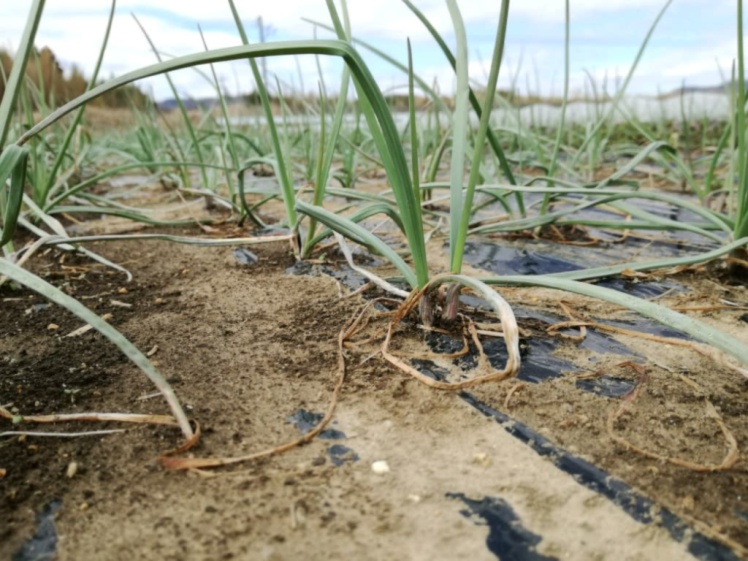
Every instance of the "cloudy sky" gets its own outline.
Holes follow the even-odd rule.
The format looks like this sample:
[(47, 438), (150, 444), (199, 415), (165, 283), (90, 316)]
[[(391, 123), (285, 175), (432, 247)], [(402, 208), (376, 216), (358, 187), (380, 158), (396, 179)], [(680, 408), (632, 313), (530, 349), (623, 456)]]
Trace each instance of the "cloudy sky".
[[(629, 91), (638, 94), (656, 94), (687, 85), (715, 85), (721, 82), (720, 69), (728, 78), (736, 47), (735, 2), (727, 0), (674, 0), (662, 19), (637, 70)], [(197, 27), (201, 25), (209, 48), (219, 48), (241, 44), (226, 0), (119, 0), (104, 65), (104, 76), (116, 75), (154, 62), (154, 56), (132, 15), (139, 19), (161, 52), (175, 57), (204, 50)], [(571, 91), (579, 96), (589, 91), (592, 79), (599, 89), (607, 83), (609, 92), (628, 71), (649, 28), (665, 0), (571, 0)], [(511, 5), (508, 36), (500, 83), (501, 88), (514, 83), (520, 91), (552, 96), (561, 92), (563, 77), (564, 2), (560, 0), (515, 0)], [(412, 40), (416, 71), (428, 82), (435, 80), (444, 93), (453, 88), (453, 75), (431, 37), (400, 0), (347, 0), (354, 36), (405, 62), (407, 37)], [(51, 46), (66, 69), (75, 63), (90, 74), (103, 36), (110, 3), (105, 0), (47, 0), (37, 37), (37, 47)], [(268, 41), (313, 39), (316, 28), (302, 18), (327, 24), (330, 20), (324, 0), (234, 0), (252, 41), (259, 41), (257, 18), (262, 16)], [(484, 83), (495, 34), (499, 3), (482, 0), (458, 0), (468, 33), (471, 78)], [(314, 58), (269, 58), (267, 68), (287, 89), (316, 91), (319, 75)], [(1, 0), (0, 5), (0, 48), (12, 51), (17, 47), (32, 0)], [(224, 88), (233, 94), (253, 89), (248, 64), (234, 63), (216, 67)], [(444, 0), (413, 0), (435, 26), (452, 44), (451, 22)], [(365, 58), (384, 91), (405, 85), (404, 74), (362, 49)], [(193, 97), (212, 95), (211, 85), (197, 72), (184, 70), (172, 75), (181, 93)], [(336, 61), (324, 59), (319, 62), (328, 88), (334, 89), (341, 68)], [(141, 84), (159, 100), (172, 97), (164, 78), (155, 78)], [(331, 38), (329, 32), (318, 29), (319, 38)]]

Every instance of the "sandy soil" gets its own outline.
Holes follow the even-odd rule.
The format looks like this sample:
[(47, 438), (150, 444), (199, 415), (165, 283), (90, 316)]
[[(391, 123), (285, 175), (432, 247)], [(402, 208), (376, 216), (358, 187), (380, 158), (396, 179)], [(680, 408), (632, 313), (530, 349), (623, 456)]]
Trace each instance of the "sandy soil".
[[(529, 319), (519, 321), (525, 332), (556, 344), (553, 355), (577, 365), (576, 373), (518, 387), (515, 380), (470, 390), (479, 400), (523, 423), (567, 452), (589, 461), (684, 520), (693, 528), (674, 540), (654, 506), (645, 524), (535, 451), (453, 393), (433, 390), (389, 366), (377, 351), (384, 323), (373, 321), (368, 333), (374, 340), (346, 351), (347, 379), (327, 437), (266, 460), (213, 471), (211, 476), (166, 471), (157, 464), (159, 454), (181, 443), (177, 429), (151, 426), (127, 427), (126, 433), (75, 438), (5, 437), (0, 448), (0, 558), (9, 559), (35, 534), (35, 516), (54, 500), (62, 501), (55, 517), (58, 559), (598, 559), (725, 559), (746, 557), (748, 542), (748, 472), (743, 448), (748, 440), (748, 379), (688, 349), (616, 334), (632, 353), (600, 354), (570, 340), (557, 341)], [(53, 249), (34, 260), (31, 268), (102, 314), (154, 359), (203, 430), (202, 440), (190, 453), (198, 457), (233, 456), (262, 450), (297, 438), (301, 432), (289, 419), (300, 411), (324, 413), (336, 381), (338, 332), (363, 303), (327, 275), (287, 275), (294, 259), (283, 242), (252, 248), (260, 258), (255, 266), (240, 266), (229, 248), (210, 249), (155, 242), (89, 244), (90, 248), (132, 269), (136, 280), (125, 284), (122, 275)], [(84, 411), (168, 413), (146, 378), (97, 333), (64, 338), (82, 322), (33, 294), (6, 286), (0, 292), (0, 404), (23, 415)], [(748, 305), (746, 286), (731, 286), (703, 273), (683, 273), (676, 279), (691, 291), (664, 298), (668, 304), (717, 304), (721, 298)], [(717, 419), (735, 436), (741, 455), (732, 468), (714, 473), (702, 472), (639, 455), (613, 440), (606, 426), (610, 417), (627, 398), (634, 407), (611, 422), (613, 433), (657, 454), (703, 464), (719, 464), (729, 449)], [(580, 389), (578, 374), (602, 374), (629, 383), (627, 397), (610, 398)], [(504, 292), (510, 302), (561, 316), (557, 293), (515, 289)], [(626, 319), (626, 313), (566, 293), (563, 298), (579, 317)], [(694, 312), (746, 340), (745, 311)], [(0, 419), (0, 430), (74, 431), (115, 428), (114, 424), (12, 424)], [(428, 351), (420, 332), (406, 325), (395, 344)], [(694, 531), (713, 537), (723, 549), (698, 550)], [(460, 375), (459, 361), (435, 361)], [(390, 471), (375, 474), (372, 463), (386, 461)]]

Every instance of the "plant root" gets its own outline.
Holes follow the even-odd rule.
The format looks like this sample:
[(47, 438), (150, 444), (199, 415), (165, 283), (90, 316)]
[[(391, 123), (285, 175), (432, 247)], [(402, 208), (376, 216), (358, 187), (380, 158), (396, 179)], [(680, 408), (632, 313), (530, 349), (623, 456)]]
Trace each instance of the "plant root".
[(120, 422), (142, 424), (151, 424), (173, 426), (178, 426), (178, 423), (174, 417), (165, 415), (151, 415), (119, 413), (102, 413), (92, 412), (68, 414), (57, 414), (29, 416), (21, 415), (15, 415), (3, 407), (0, 407), (0, 417), (13, 421), (17, 420), (25, 422), (42, 423), (51, 423), (75, 421), (112, 422)]
[(581, 324), (572, 326), (579, 328), (579, 335), (568, 335), (561, 332), (563, 328), (571, 327), (570, 323), (578, 321), (565, 301), (560, 301), (559, 305), (570, 320), (569, 322), (564, 322), (555, 324), (548, 327), (545, 331), (550, 335), (557, 335), (562, 338), (579, 344), (585, 340), (587, 333), (587, 324)]
[(0, 437), (11, 436), (53, 437), (60, 438), (74, 438), (86, 436), (99, 436), (125, 432), (125, 429), (109, 429), (107, 430), (86, 431), (80, 432), (75, 432), (71, 433), (67, 432), (50, 432), (28, 431), (8, 431), (0, 432)]
[[(693, 341), (669, 337), (660, 336), (605, 324), (590, 320), (581, 320), (573, 319), (569, 321), (559, 322), (546, 328), (548, 334), (554, 334), (580, 342), (584, 339), (557, 333), (560, 330), (570, 328), (580, 328), (580, 338), (582, 333), (582, 329), (587, 327), (603, 331), (635, 337), (669, 345), (688, 348), (747, 378), (748, 378), (748, 370), (733, 363), (723, 352), (708, 346)], [(561, 305), (569, 317), (574, 318), (568, 307)]]
[[(719, 426), (727, 445), (727, 452), (720, 464), (698, 464), (690, 461), (672, 457), (646, 450), (634, 444), (627, 439), (616, 434), (614, 429), (615, 422), (626, 412), (630, 410), (637, 399), (644, 385), (649, 379), (646, 368), (642, 365), (631, 362), (625, 362), (617, 365), (621, 367), (630, 367), (638, 374), (636, 386), (625, 396), (619, 406), (612, 410), (607, 419), (606, 428), (609, 436), (613, 441), (626, 449), (646, 457), (698, 472), (710, 472), (723, 471), (731, 468), (737, 463), (739, 456), (737, 441), (734, 435), (726, 425), (714, 406), (708, 398), (704, 397), (706, 416), (714, 420)], [(703, 391), (696, 383), (681, 376), (683, 380), (696, 389), (703, 395)]]
[[(503, 325), (503, 335), (507, 343), (509, 354), (505, 368), (501, 370), (494, 370), (490, 365), (486, 357), (475, 326), (472, 322), (467, 322), (467, 328), (479, 353), (477, 370), (489, 373), (480, 375), (474, 378), (457, 382), (444, 382), (435, 380), (419, 371), (397, 356), (395, 352), (389, 350), (394, 328), (407, 314), (415, 308), (430, 288), (430, 284), (419, 291), (414, 291), (394, 313), (393, 318), (388, 326), (386, 336), (381, 348), (381, 352), (384, 359), (397, 368), (430, 387), (437, 389), (455, 391), (477, 386), (483, 383), (503, 380), (515, 376), (519, 368), (518, 343), (518, 328), (512, 315), (513, 325)], [(446, 355), (438, 355), (442, 358)]]
[(513, 395), (519, 391), (527, 387), (524, 382), (518, 382), (511, 387), (508, 392), (505, 398), (504, 403), (504, 409), (507, 410), (509, 409), (510, 401)]
[(331, 421), (342, 391), (346, 375), (346, 364), (344, 350), (344, 345), (347, 339), (360, 330), (360, 326), (366, 313), (375, 301), (371, 301), (364, 305), (351, 321), (340, 332), (338, 336), (338, 365), (337, 380), (327, 409), (324, 416), (314, 428), (300, 437), (282, 445), (251, 454), (233, 457), (213, 458), (187, 458), (175, 457), (176, 454), (186, 451), (186, 445), (162, 455), (158, 461), (161, 466), (170, 471), (191, 470), (199, 473), (208, 468), (214, 468), (254, 461), (267, 458), (281, 454), (303, 445), (314, 439), (327, 425)]

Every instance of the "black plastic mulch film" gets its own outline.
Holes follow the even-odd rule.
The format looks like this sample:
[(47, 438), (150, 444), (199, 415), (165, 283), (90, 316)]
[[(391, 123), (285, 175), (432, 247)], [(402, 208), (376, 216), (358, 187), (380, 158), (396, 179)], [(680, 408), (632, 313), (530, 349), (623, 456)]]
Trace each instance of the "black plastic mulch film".
[[(556, 467), (573, 476), (577, 482), (609, 499), (635, 520), (645, 524), (656, 523), (666, 529), (675, 540), (687, 543), (688, 552), (702, 561), (738, 561), (739, 557), (724, 545), (697, 532), (673, 513), (634, 491), (631, 487), (592, 464), (570, 454), (527, 426), (488, 406), (468, 392), (460, 392), (461, 398), (483, 414), (494, 419), (508, 432), (542, 456), (550, 459)], [(604, 249), (541, 243), (528, 250), (520, 244), (506, 244), (504, 239), (500, 244), (485, 242), (469, 242), (466, 247), (465, 261), (484, 270), (500, 274), (545, 274), (601, 265), (621, 259), (621, 255), (611, 256)], [(457, 491), (446, 496), (462, 501), (466, 507), (461, 513), (478, 523), (490, 526), (487, 546), (499, 559), (517, 561), (543, 561), (554, 559), (537, 554), (534, 547), (543, 539), (525, 529), (509, 504), (498, 497), (469, 498)], [(523, 364), (518, 379), (533, 383), (560, 376), (560, 372), (578, 370), (578, 366), (552, 354), (559, 342), (551, 337), (537, 337), (524, 342), (521, 349)], [(615, 277), (599, 280), (596, 284), (645, 298), (661, 295), (666, 292), (684, 290), (683, 286), (670, 280), (641, 282)], [(594, 380), (581, 380), (576, 384), (579, 389), (614, 398), (622, 397), (633, 388), (632, 381), (614, 376), (602, 376)], [(616, 354), (637, 358), (642, 358), (621, 342), (591, 329), (580, 346), (600, 354)], [(317, 269), (301, 265), (288, 270), (293, 274), (329, 274), (354, 291), (367, 281), (345, 266), (338, 269), (323, 266)], [(661, 242), (633, 242), (635, 252), (644, 249), (649, 258), (665, 255), (682, 255), (690, 243), (668, 240)], [(643, 317), (630, 322), (606, 320), (607, 324), (669, 337), (689, 338), (685, 335)], [(567, 319), (550, 313), (517, 306), (514, 311), (519, 320), (534, 321), (546, 326)], [(430, 334), (425, 340), (433, 352), (453, 353), (463, 343), (447, 336)], [(484, 351), (494, 365), (500, 367), (507, 351), (502, 340), (494, 339), (484, 343)], [(412, 365), (435, 379), (443, 378), (447, 373), (429, 360), (412, 360)], [(475, 366), (476, 357), (474, 352), (457, 360), (457, 365), (465, 371)], [(464, 303), (478, 308), (487, 306), (480, 299), (466, 295), (461, 297)]]
[[(723, 545), (695, 531), (673, 513), (634, 491), (626, 484), (586, 461), (571, 455), (525, 425), (481, 402), (468, 392), (460, 392), (462, 399), (485, 415), (494, 419), (508, 432), (542, 456), (551, 459), (555, 466), (574, 477), (582, 485), (606, 497), (637, 521), (647, 524), (656, 522), (667, 530), (674, 539), (681, 542), (688, 539), (687, 550), (701, 561), (739, 561), (738, 557)], [(519, 244), (507, 244), (505, 240), (499, 244), (488, 242), (468, 242), (464, 260), (472, 265), (497, 274), (544, 274), (574, 270), (620, 260), (625, 247), (617, 246), (619, 251), (613, 258), (602, 249), (539, 243), (528, 249)], [(475, 500), (455, 491), (446, 496), (461, 501), (466, 507), (461, 514), (490, 527), (486, 545), (499, 559), (517, 561), (544, 561), (554, 559), (538, 554), (534, 548), (543, 538), (525, 530), (510, 505), (502, 498), (486, 497)], [(552, 354), (557, 344), (551, 337), (532, 338), (522, 344), (523, 364), (519, 379), (532, 383), (559, 376), (561, 371), (574, 371), (575, 365)], [(37, 533), (12, 557), (13, 561), (53, 559), (56, 554), (55, 514), (62, 504), (55, 499), (39, 514)], [(600, 285), (645, 298), (683, 289), (681, 285), (670, 280), (639, 282), (615, 277), (596, 281)], [(289, 270), (289, 274), (329, 274), (354, 291), (367, 281), (349, 268), (316, 267), (301, 261)], [(613, 398), (623, 396), (633, 387), (628, 379), (604, 376), (594, 380), (580, 380), (576, 387)], [(591, 330), (581, 346), (591, 351), (637, 357), (636, 353), (613, 338)], [(360, 460), (358, 455), (345, 445), (335, 442), (326, 449), (331, 462), (336, 466)], [(302, 433), (311, 429), (322, 418), (321, 414), (299, 410), (288, 418)], [(566, 319), (530, 309), (515, 308), (516, 317), (548, 325)], [(633, 328), (662, 336), (680, 337), (684, 335), (644, 319), (637, 319)], [(668, 255), (682, 254), (684, 246), (681, 241), (647, 243), (647, 251)], [(451, 352), (462, 343), (445, 336), (429, 336), (426, 341), (435, 352)], [(485, 342), (486, 355), (499, 366), (505, 353), (502, 340)], [(447, 374), (429, 361), (413, 361), (413, 365), (424, 373), (438, 379)], [(256, 264), (257, 257), (249, 250), (234, 250), (234, 257), (244, 266)], [(329, 427), (318, 438), (335, 441), (345, 440), (345, 433)], [(476, 359), (474, 354), (461, 358), (458, 364), (464, 371), (472, 368)], [(481, 308), (482, 301), (464, 295), (464, 303)], [(610, 325), (632, 328), (630, 323), (607, 321)], [(635, 242), (627, 247), (641, 250), (643, 245)], [(741, 320), (748, 321), (747, 313)]]

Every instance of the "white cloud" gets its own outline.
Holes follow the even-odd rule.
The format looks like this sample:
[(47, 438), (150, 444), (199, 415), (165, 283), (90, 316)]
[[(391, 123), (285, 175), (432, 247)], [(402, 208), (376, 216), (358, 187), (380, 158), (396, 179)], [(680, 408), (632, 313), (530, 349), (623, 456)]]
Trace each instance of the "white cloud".
[[(183, 0), (177, 3), (165, 0), (119, 0), (102, 76), (120, 74), (155, 62), (147, 42), (129, 14), (135, 12), (161, 51), (177, 56), (204, 50), (195, 24), (202, 23), (209, 47), (218, 48), (240, 44), (227, 1)], [(633, 90), (656, 93), (658, 86), (665, 90), (679, 86), (684, 78), (690, 83), (713, 83), (719, 80), (715, 59), (728, 70), (735, 43), (726, 40), (734, 29), (699, 28), (699, 13), (733, 13), (732, 0), (680, 0), (672, 4), (662, 23), (683, 21), (683, 30), (658, 29), (632, 84)], [(665, 0), (571, 0), (572, 26), (572, 90), (582, 91), (586, 80), (585, 68), (599, 81), (625, 74), (647, 29)], [(500, 85), (507, 88), (514, 72), (519, 72), (518, 87), (548, 94), (560, 92), (563, 76), (563, 0), (517, 0), (511, 4), (509, 37)], [(419, 73), (430, 83), (435, 77), (444, 93), (450, 91), (454, 77), (429, 35), (401, 0), (348, 0), (353, 34), (379, 47), (404, 62), (406, 37), (411, 37)], [(90, 74), (103, 35), (109, 6), (104, 0), (47, 0), (36, 44), (50, 46), (67, 67), (74, 62)], [(235, 0), (252, 40), (257, 40), (255, 21), (260, 14), (271, 32), (270, 40), (311, 38), (314, 30), (302, 17), (329, 23), (330, 18), (323, 0), (277, 0), (273, 2)], [(460, 6), (470, 37), (471, 77), (484, 82), (487, 62), (492, 48), (492, 37), (500, 5), (479, 0), (460, 0)], [(0, 47), (16, 48), (32, 0), (4, 0), (0, 2)], [(316, 90), (317, 70), (314, 60), (283, 57), (268, 60), (268, 68), (285, 82), (298, 84), (300, 70), (306, 91)], [(444, 0), (415, 0), (415, 4), (438, 30), (451, 40), (451, 21)], [(219, 64), (220, 81), (233, 93), (251, 88), (247, 63)], [(194, 71), (185, 70), (173, 75), (180, 89), (195, 97), (212, 94), (212, 87)], [(384, 90), (406, 82), (401, 72), (362, 51)], [(331, 90), (337, 84), (341, 64), (322, 58), (324, 79)], [(172, 96), (163, 77), (150, 79), (147, 83), (159, 99)], [(640, 25), (616, 28), (621, 14), (642, 13)]]

